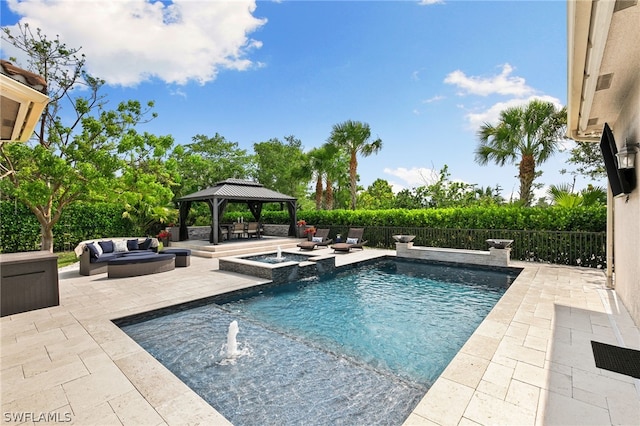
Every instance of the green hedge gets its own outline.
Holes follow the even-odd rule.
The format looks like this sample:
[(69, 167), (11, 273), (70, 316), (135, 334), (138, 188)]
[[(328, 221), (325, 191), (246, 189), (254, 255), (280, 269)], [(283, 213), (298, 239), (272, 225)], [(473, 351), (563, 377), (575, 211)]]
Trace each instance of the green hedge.
[[(298, 217), (315, 226), (347, 229), (351, 226), (383, 226), (455, 229), (536, 230), (606, 232), (606, 207), (553, 208), (527, 208), (507, 206), (479, 207), (409, 210), (400, 209), (382, 210), (366, 210), (298, 211)], [(132, 222), (122, 217), (123, 210), (119, 205), (76, 203), (64, 210), (61, 220), (54, 228), (54, 251), (75, 247), (81, 240), (104, 237), (140, 235)], [(9, 201), (1, 201), (0, 206), (0, 252), (10, 252), (38, 250), (40, 242), (40, 229), (36, 218), (25, 206)], [(287, 224), (289, 220), (288, 211), (271, 211), (265, 210), (261, 219), (262, 223)], [(233, 222), (243, 213), (226, 213), (222, 221)]]
[[(127, 236), (138, 235), (136, 228), (131, 221), (122, 217), (123, 210), (121, 206), (103, 203), (76, 203), (71, 205), (64, 210), (60, 220), (53, 228), (54, 238), (54, 251), (63, 251), (67, 249), (73, 249), (81, 241), (89, 239), (113, 236)], [(0, 253), (6, 253), (39, 250), (41, 241), (40, 232), (40, 226), (34, 214), (24, 205), (10, 201), (0, 201)]]
[[(395, 226), (452, 229), (458, 228), (465, 229), (547, 230), (558, 231), (577, 231), (606, 232), (606, 206), (570, 208), (555, 207), (549, 208), (529, 208), (505, 206), (493, 206), (491, 207), (478, 207), (408, 210), (401, 209), (381, 210), (364, 210), (302, 211), (298, 213), (298, 219), (304, 219), (307, 223), (321, 227), (328, 226)], [(288, 219), (286, 212), (275, 212), (283, 214), (272, 217), (279, 222), (271, 222), (263, 217), (263, 223), (287, 223)]]

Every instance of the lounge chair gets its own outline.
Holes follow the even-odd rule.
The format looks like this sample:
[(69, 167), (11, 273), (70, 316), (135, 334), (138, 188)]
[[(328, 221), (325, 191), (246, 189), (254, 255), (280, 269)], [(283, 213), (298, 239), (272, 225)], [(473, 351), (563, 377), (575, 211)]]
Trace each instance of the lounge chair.
[(327, 246), (333, 242), (333, 240), (328, 238), (330, 229), (317, 229), (314, 235), (311, 240), (302, 242), (297, 245), (301, 250), (312, 250), (319, 246), (323, 247)]
[(350, 228), (347, 237), (346, 241), (342, 243), (336, 243), (331, 246), (334, 250), (334, 252), (337, 251), (349, 252), (351, 249), (356, 248), (363, 249), (364, 245), (368, 242), (363, 239), (364, 228)]

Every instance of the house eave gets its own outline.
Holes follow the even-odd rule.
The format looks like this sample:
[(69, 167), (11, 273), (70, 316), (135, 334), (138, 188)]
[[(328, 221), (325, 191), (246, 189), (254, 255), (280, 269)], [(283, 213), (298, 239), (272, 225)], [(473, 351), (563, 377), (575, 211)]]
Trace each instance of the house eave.
[(2, 142), (11, 141), (27, 142), (30, 139), (39, 120), (41, 115), (49, 100), (48, 96), (4, 74), (0, 74), (0, 91), (2, 106), (2, 133), (0, 138)]

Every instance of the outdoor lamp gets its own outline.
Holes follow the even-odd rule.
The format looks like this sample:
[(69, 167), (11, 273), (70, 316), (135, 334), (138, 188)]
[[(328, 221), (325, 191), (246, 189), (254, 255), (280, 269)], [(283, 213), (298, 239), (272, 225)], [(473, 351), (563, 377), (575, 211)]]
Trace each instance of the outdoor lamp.
[(634, 167), (636, 154), (637, 152), (636, 147), (640, 147), (640, 143), (630, 143), (627, 141), (625, 141), (625, 145), (618, 151), (616, 155), (618, 162), (618, 169), (633, 169)]

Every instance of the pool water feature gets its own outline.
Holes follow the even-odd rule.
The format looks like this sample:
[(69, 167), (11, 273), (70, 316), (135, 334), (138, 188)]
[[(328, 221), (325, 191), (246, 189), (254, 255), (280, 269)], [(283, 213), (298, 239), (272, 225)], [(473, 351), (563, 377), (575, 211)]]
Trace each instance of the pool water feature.
[[(381, 424), (401, 424), (431, 385), (501, 296), (517, 274), (389, 260), (370, 264), (317, 278), (236, 295), (227, 299), (186, 310), (182, 308), (168, 314), (141, 321), (125, 321), (120, 327), (234, 424)], [(232, 364), (226, 363), (220, 349), (224, 344), (231, 321), (238, 321), (239, 331), (235, 336), (239, 350), (245, 354)]]
[(241, 257), (243, 259), (258, 262), (264, 263), (275, 264), (285, 262), (302, 262), (309, 261), (311, 256), (293, 253), (285, 252), (278, 252), (274, 253), (270, 253), (258, 255), (248, 256)]
[(219, 257), (219, 270), (243, 274), (265, 279), (277, 284), (291, 282), (332, 272), (335, 268), (335, 256), (324, 254), (317, 255), (313, 254), (307, 255), (280, 250), (275, 253), (262, 253), (246, 256)]

